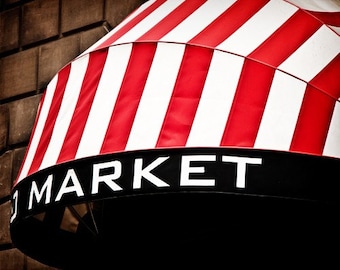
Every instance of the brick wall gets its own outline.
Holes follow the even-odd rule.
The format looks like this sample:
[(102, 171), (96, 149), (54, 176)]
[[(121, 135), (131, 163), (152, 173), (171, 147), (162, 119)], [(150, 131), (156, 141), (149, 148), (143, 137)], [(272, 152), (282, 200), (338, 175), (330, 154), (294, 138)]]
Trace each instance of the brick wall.
[(11, 186), (16, 177), (26, 149), (40, 100), (46, 86), (58, 70), (86, 49), (118, 24), (130, 13), (147, 0), (8, 0), (0, 0), (0, 7), (0, 270), (25, 270), (54, 269), (36, 261), (22, 253), (12, 244), (9, 230)]

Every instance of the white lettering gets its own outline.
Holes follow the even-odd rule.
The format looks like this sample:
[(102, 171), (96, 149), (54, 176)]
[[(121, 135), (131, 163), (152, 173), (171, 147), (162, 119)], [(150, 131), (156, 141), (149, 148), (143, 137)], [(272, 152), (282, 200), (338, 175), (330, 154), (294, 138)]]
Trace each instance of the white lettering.
[(225, 162), (237, 163), (236, 182), (236, 187), (239, 188), (245, 188), (246, 170), (246, 165), (249, 164), (262, 164), (262, 159), (260, 158), (240, 157), (234, 156), (222, 156), (222, 161)]
[[(97, 194), (98, 192), (98, 187), (100, 182), (103, 182), (108, 186), (114, 191), (118, 191), (123, 189), (120, 186), (114, 182), (113, 181), (118, 179), (121, 175), (122, 169), (122, 165), (120, 161), (109, 161), (111, 162), (107, 162), (93, 165), (92, 189), (91, 193), (93, 194)], [(104, 175), (100, 175), (100, 171), (103, 169), (107, 169), (109, 168), (113, 168), (113, 173)]]
[[(147, 164), (143, 158), (137, 158), (134, 160), (133, 171), (126, 174), (123, 173), (131, 169), (130, 160), (125, 164), (123, 159), (121, 160), (117, 159), (100, 163), (92, 164), (92, 174), (91, 167), (86, 168), (87, 173), (83, 175), (84, 179), (79, 179), (77, 173), (77, 169), (82, 170), (81, 166), (73, 168), (67, 168), (64, 179), (57, 179), (53, 173), (39, 180), (45, 180), (45, 182), (41, 182), (36, 179), (31, 183), (27, 204), (25, 206), (28, 210), (32, 210), (36, 204), (42, 203), (46, 205), (52, 202), (56, 193), (55, 202), (60, 201), (65, 194), (75, 193), (75, 196), (80, 197), (89, 196), (89, 192), (87, 183), (92, 183), (91, 190), (91, 195), (100, 193), (99, 188), (100, 185), (105, 185), (114, 192), (121, 191), (125, 188), (141, 189), (142, 187), (142, 181), (147, 181), (157, 187), (160, 188), (173, 186), (177, 190), (178, 187), (215, 187), (217, 181), (224, 181), (224, 177), (233, 177), (233, 172), (229, 176), (225, 176), (220, 169), (227, 163), (232, 163), (236, 170), (235, 188), (246, 188), (248, 174), (247, 170), (250, 165), (262, 165), (262, 158), (254, 157), (231, 156), (225, 155), (217, 155), (213, 153), (205, 154), (191, 154), (179, 156), (174, 156), (172, 162), (168, 161), (172, 157), (168, 156), (154, 157), (154, 160)], [(12, 205), (10, 223), (17, 218), (20, 208), (20, 203), (18, 206), (18, 198), (19, 194), (18, 189), (12, 196)], [(52, 188), (60, 187), (58, 191), (53, 192)], [(83, 189), (80, 180), (84, 182), (85, 191)], [(53, 181), (57, 181), (56, 185)]]
[[(56, 197), (55, 201), (59, 201), (63, 195), (67, 193), (76, 192), (77, 196), (79, 197), (84, 196), (84, 193), (81, 186), (77, 176), (74, 170), (75, 169), (69, 169), (64, 179), (61, 187)], [(73, 185), (69, 186), (67, 185), (70, 179)]]
[(181, 167), (180, 186), (214, 186), (215, 184), (215, 179), (190, 179), (190, 174), (193, 173), (203, 173), (205, 172), (205, 168), (201, 166), (197, 167), (191, 167), (190, 164), (193, 161), (216, 161), (216, 156), (214, 155), (191, 155), (187, 156), (183, 156), (182, 158)]
[(32, 209), (33, 205), (33, 197), (35, 197), (38, 204), (42, 198), (43, 194), (46, 192), (45, 200), (45, 204), (51, 203), (50, 202), (52, 186), (53, 176), (52, 174), (48, 176), (41, 190), (41, 192), (38, 191), (38, 189), (37, 185), (35, 181), (32, 182), (29, 199), (29, 204), (28, 208), (29, 210)]
[(12, 197), (12, 201), (11, 214), (10, 223), (12, 223), (17, 216), (18, 202), (18, 190), (16, 190)]

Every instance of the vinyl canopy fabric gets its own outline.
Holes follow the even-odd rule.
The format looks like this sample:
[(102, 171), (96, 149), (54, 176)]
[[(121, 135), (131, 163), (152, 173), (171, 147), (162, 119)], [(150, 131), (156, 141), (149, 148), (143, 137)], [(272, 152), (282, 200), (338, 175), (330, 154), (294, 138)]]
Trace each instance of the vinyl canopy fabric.
[(67, 161), (104, 154), (145, 149), (186, 147), (230, 147), (274, 150), (340, 158), (340, 35), (340, 2), (336, 0), (291, 1), (277, 0), (198, 0), (194, 1), (172, 0), (149, 0), (109, 33), (59, 71), (48, 85), (40, 106), (28, 149), (16, 183), (38, 171)]

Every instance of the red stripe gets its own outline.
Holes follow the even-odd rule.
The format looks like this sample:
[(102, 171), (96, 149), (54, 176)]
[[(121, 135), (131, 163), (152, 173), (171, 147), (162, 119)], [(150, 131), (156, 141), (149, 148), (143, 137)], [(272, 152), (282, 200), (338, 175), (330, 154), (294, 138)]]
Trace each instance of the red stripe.
[(38, 170), (41, 164), (46, 151), (50, 141), (51, 137), (58, 113), (60, 109), (61, 104), (69, 76), (71, 68), (71, 63), (61, 70), (58, 74), (58, 80), (48, 115), (45, 122), (42, 135), (38, 144), (34, 158), (28, 173), (28, 175)]
[(202, 31), (189, 42), (191, 44), (203, 44), (207, 46), (215, 47), (226, 39), (232, 34), (240, 27), (250, 18), (255, 14), (264, 6), (270, 1), (268, 0), (258, 0), (256, 1), (242, 0), (237, 1), (218, 17)]
[(213, 52), (213, 50), (194, 46), (187, 46), (185, 50), (183, 58), (175, 84), (172, 96), (170, 102), (157, 143), (156, 147), (179, 146), (185, 146), (193, 121), (201, 95), (209, 68)]
[(319, 89), (322, 91), (324, 91), (329, 95), (335, 99), (339, 99), (340, 97), (340, 54), (338, 53), (336, 57), (316, 76), (310, 82), (310, 84)]
[(157, 40), (161, 38), (176, 27), (178, 25), (187, 17), (191, 14), (205, 2), (208, 0), (197, 0), (195, 1), (185, 1), (180, 5), (153, 27), (139, 38), (137, 41), (144, 41)]
[(331, 116), (334, 108), (335, 102), (334, 100), (324, 93), (319, 91), (310, 85), (306, 87), (306, 91), (296, 127), (291, 144), (290, 151), (297, 152), (312, 153), (321, 155), (326, 138)]
[(277, 67), (284, 61), (310, 37), (320, 28), (322, 24), (317, 20), (308, 14), (301, 10), (299, 10), (292, 16), (279, 28), (264, 42), (247, 57), (254, 59), (267, 64)]
[(88, 66), (83, 81), (81, 89), (73, 115), (62, 146), (57, 162), (58, 163), (72, 159), (75, 157), (87, 120), (93, 101), (96, 92), (102, 73), (105, 63), (107, 55), (108, 49), (104, 50), (96, 51), (90, 54)]
[(272, 67), (247, 59), (244, 64), (241, 73), (239, 82), (236, 91), (235, 96), (223, 136), (221, 142), (221, 146), (235, 146), (252, 147), (254, 144), (267, 99), (271, 85), (275, 70)]
[(306, 11), (310, 13), (313, 15), (323, 22), (324, 23), (328, 25), (339, 27), (340, 27), (340, 12), (327, 12), (309, 11), (310, 10)]
[(99, 49), (104, 48), (111, 45), (112, 44), (121, 37), (125, 34), (140, 22), (149, 15), (160, 6), (167, 1), (165, 0), (157, 0), (152, 4), (140, 13), (137, 16), (127, 23), (110, 37), (97, 47), (96, 50)]
[(107, 153), (124, 150), (130, 133), (136, 112), (140, 101), (153, 59), (156, 49), (156, 43), (135, 43), (132, 48), (132, 50), (128, 65), (126, 70), (112, 115), (106, 135), (101, 149), (101, 153)]
[(340, 66), (340, 53), (310, 82), (310, 83), (307, 87), (302, 106), (291, 145), (290, 150), (293, 151), (312, 153), (321, 155), (323, 150), (335, 104), (337, 99), (340, 97), (340, 78), (339, 74)]

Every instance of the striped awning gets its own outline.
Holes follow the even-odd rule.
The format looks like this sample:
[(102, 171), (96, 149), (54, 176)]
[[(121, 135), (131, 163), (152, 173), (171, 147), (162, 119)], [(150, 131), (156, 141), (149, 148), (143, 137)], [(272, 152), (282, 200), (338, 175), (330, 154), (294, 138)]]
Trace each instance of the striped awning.
[[(196, 256), (203, 242), (214, 252), (224, 245), (214, 245), (223, 236), (227, 243), (240, 242), (240, 234), (251, 245), (270, 231), (277, 236), (277, 227), (287, 233), (289, 239), (305, 234), (308, 226), (313, 236), (318, 229), (317, 216), (328, 233), (339, 226), (331, 220), (334, 213), (330, 205), (339, 205), (340, 123), (340, 0), (148, 0), (109, 33), (59, 71), (48, 85), (41, 102), (24, 161), (13, 187), (11, 225), (14, 242), (31, 256), (56, 266), (75, 268), (80, 260), (85, 267), (92, 258), (112, 263), (111, 255), (130, 249), (125, 239), (136, 245), (132, 255), (151, 256), (142, 244), (151, 240), (161, 257), (166, 247), (169, 253), (173, 252), (172, 243), (186, 255), (189, 249)], [(54, 228), (80, 235), (81, 240), (66, 237)], [(62, 256), (52, 252), (64, 239), (66, 243)], [(262, 222), (252, 231), (248, 229), (255, 219)], [(294, 219), (294, 224), (302, 224), (298, 229), (286, 221)], [(29, 240), (43, 247), (32, 249)], [(75, 255), (73, 244), (84, 252)], [(78, 258), (70, 259), (72, 267), (64, 259), (72, 255)], [(218, 236), (204, 237), (216, 229)], [(255, 237), (256, 241), (248, 241), (252, 232)], [(116, 251), (98, 247), (108, 245)], [(270, 223), (276, 213), (277, 223)], [(320, 203), (328, 209), (314, 207)], [(190, 241), (186, 241), (187, 235), (194, 235)], [(193, 240), (200, 236), (198, 246)], [(263, 204), (264, 197), (272, 201)], [(238, 222), (235, 227), (230, 220)], [(183, 237), (185, 245), (179, 244)], [(162, 210), (154, 209), (159, 204)]]
[(63, 162), (95, 155), (142, 149), (184, 147), (233, 147), (277, 150), (306, 153), (311, 155), (340, 157), (340, 75), (340, 39), (339, 35), (340, 19), (340, 1), (278, 1), (260, 0), (254, 1), (216, 0), (178, 1), (152, 0), (145, 3), (118, 26), (82, 54), (60, 70), (49, 84), (43, 98), (28, 150), (18, 181), (40, 170)]

